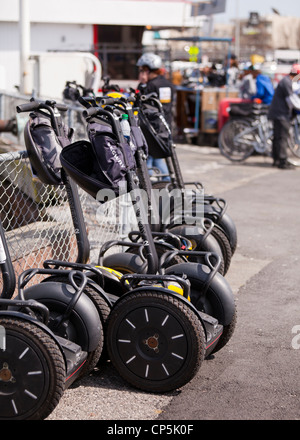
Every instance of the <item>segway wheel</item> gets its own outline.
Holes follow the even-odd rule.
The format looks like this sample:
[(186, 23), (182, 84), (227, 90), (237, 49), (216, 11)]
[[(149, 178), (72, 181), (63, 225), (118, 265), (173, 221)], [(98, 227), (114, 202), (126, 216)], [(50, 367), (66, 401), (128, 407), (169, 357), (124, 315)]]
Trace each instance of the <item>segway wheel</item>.
[(44, 331), (33, 323), (21, 319), (1, 317), (0, 322), (1, 329), (5, 328), (0, 350), (0, 420), (43, 420), (52, 412), (59, 402), (64, 390), (65, 376), (65, 365), (62, 354), (56, 342)]
[(108, 352), (112, 363), (122, 377), (133, 386), (148, 392), (168, 392), (181, 387), (190, 381), (197, 373), (202, 363), (205, 353), (205, 336), (202, 324), (197, 314), (191, 307), (178, 297), (164, 292), (150, 291), (131, 292), (116, 303), (109, 317), (107, 335)]

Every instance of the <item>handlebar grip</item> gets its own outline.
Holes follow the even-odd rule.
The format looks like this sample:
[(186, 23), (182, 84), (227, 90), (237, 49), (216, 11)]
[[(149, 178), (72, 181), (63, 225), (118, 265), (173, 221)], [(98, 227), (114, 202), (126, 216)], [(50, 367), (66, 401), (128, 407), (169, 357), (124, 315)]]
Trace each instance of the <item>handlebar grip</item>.
[(47, 109), (56, 107), (59, 111), (67, 111), (68, 109), (67, 105), (62, 104), (58, 104), (54, 101), (49, 101), (43, 102), (32, 100), (34, 101), (28, 102), (30, 103), (21, 104), (16, 107), (16, 111), (19, 113), (32, 111), (44, 108), (45, 109)]
[(24, 104), (21, 104), (16, 107), (16, 111), (19, 113), (23, 112), (27, 112), (31, 111), (36, 110), (38, 109), (40, 105), (39, 102), (35, 101), (27, 103)]
[(100, 105), (111, 105), (117, 103), (119, 100), (115, 98), (107, 97), (109, 98), (102, 98), (100, 101)]
[(58, 110), (63, 112), (68, 110), (68, 107), (66, 105), (62, 104), (55, 104), (55, 106)]
[(87, 109), (82, 111), (83, 116), (86, 118), (93, 116), (95, 116), (98, 112), (99, 114), (99, 108), (95, 107), (91, 107)]

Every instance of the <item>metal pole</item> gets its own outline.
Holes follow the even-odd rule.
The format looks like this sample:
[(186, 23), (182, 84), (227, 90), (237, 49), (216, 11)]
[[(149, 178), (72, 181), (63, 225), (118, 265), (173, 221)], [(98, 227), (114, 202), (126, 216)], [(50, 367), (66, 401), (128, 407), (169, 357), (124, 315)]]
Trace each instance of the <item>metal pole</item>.
[(238, 61), (239, 60), (240, 54), (240, 28), (239, 9), (239, 0), (236, 0), (236, 14), (235, 33), (235, 53), (237, 57)]
[(30, 44), (30, 25), (29, 4), (29, 0), (19, 0), (19, 25), (20, 47), (20, 93), (25, 94), (30, 94), (32, 91), (30, 85), (29, 66)]

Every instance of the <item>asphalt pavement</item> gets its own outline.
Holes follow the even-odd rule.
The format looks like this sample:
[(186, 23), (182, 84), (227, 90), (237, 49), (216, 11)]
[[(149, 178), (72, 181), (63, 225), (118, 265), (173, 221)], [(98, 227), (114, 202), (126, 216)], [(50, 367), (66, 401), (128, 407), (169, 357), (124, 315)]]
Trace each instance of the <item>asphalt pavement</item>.
[(51, 420), (156, 421), (160, 423), (177, 420), (298, 420), (300, 416), (298, 367), (300, 359), (300, 315), (299, 311), (300, 259), (300, 168), (293, 170), (282, 170), (272, 167), (270, 158), (254, 155), (242, 164), (234, 164), (221, 156), (217, 148), (184, 144), (176, 146), (185, 181), (197, 180), (203, 183), (206, 193), (224, 197), (228, 203), (228, 211), (237, 226), (238, 236), (238, 245), (226, 277), (231, 286), (237, 301), (238, 320), (234, 335), (226, 346), (203, 364), (196, 377), (184, 387), (171, 393), (155, 395), (138, 391), (123, 381), (109, 363), (77, 383), (65, 392), (58, 406), (47, 419)]

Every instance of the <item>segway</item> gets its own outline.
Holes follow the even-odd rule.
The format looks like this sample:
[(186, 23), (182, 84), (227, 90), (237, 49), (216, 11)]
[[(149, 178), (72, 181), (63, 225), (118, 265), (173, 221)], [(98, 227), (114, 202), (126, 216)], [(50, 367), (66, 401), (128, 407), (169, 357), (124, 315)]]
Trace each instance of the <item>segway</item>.
[[(61, 149), (65, 146), (69, 144), (72, 136), (72, 130), (68, 129), (63, 122), (61, 113), (67, 109), (65, 105), (58, 104), (54, 101), (37, 101), (32, 98), (30, 103), (17, 106), (17, 112), (31, 112), (29, 119), (25, 126), (24, 131), (25, 144), (32, 169), (42, 183), (49, 185), (63, 185), (66, 189), (67, 196), (77, 241), (78, 251), (77, 263), (86, 264), (89, 258), (90, 247), (78, 193), (77, 187), (61, 167), (59, 156)], [(157, 232), (156, 239), (160, 241), (157, 247), (171, 249), (175, 246), (180, 250), (183, 246), (188, 247), (189, 243), (187, 239), (168, 233), (161, 234)], [(103, 276), (111, 278), (110, 272), (108, 272), (102, 268)], [(135, 250), (133, 242), (129, 248), (129, 254), (133, 248)], [(134, 234), (130, 234), (129, 237), (134, 242)], [(182, 262), (184, 258), (178, 258), (178, 262)], [(74, 94), (74, 87), (72, 87), (72, 94)]]
[[(197, 192), (201, 194), (201, 202), (202, 198), (203, 186), (201, 182), (184, 182), (176, 150), (175, 144), (173, 143), (170, 129), (164, 117), (162, 105), (158, 99), (156, 93), (151, 93), (148, 95), (143, 95), (138, 91), (131, 89), (130, 100), (134, 102), (138, 112), (138, 117), (141, 129), (147, 141), (148, 146), (151, 156), (158, 158), (165, 158), (169, 172), (170, 182), (160, 181), (152, 183), (153, 187), (159, 189), (166, 188), (170, 190), (177, 188), (184, 190), (187, 186), (193, 186), (196, 190), (192, 190), (190, 196), (192, 201), (197, 196)], [(216, 237), (224, 241), (222, 234), (218, 237), (218, 228), (221, 228), (229, 240), (232, 256), (237, 248), (237, 232), (235, 224), (227, 211), (228, 206), (226, 201), (222, 198), (211, 195), (204, 195), (204, 208), (205, 218), (211, 219), (217, 227), (213, 232)], [(116, 91), (120, 91), (118, 87), (114, 85), (110, 86), (108, 78), (104, 92), (105, 95)], [(78, 100), (78, 91), (76, 98)]]
[[(103, 326), (104, 326), (112, 305), (112, 298), (107, 295), (104, 289), (104, 277), (109, 285), (113, 282), (114, 287), (116, 278), (111, 272), (102, 270), (87, 264), (90, 252), (90, 247), (78, 192), (77, 185), (66, 175), (61, 167), (59, 156), (61, 150), (64, 146), (69, 144), (73, 134), (72, 130), (66, 127), (62, 120), (61, 113), (66, 111), (68, 107), (51, 100), (45, 101), (39, 101), (32, 98), (30, 102), (16, 107), (17, 112), (31, 112), (30, 117), (24, 128), (24, 137), (26, 149), (32, 170), (42, 183), (46, 185), (65, 187), (77, 243), (77, 257), (75, 262), (46, 260), (43, 264), (45, 269), (54, 271), (42, 282), (54, 282), (70, 284), (67, 270), (56, 271), (60, 269), (67, 269), (84, 273), (87, 278), (84, 289), (84, 294), (92, 301), (98, 312)], [(34, 299), (43, 303), (53, 310), (53, 301), (45, 296), (42, 289), (36, 292)]]
[[(105, 278), (104, 282), (106, 289), (110, 287), (108, 296), (113, 307), (105, 322), (105, 334), (110, 358), (120, 373), (131, 384), (147, 391), (163, 392), (172, 390), (183, 385), (193, 378), (200, 367), (204, 357), (215, 347), (222, 333), (223, 327), (210, 317), (201, 316), (188, 300), (189, 294), (189, 286), (188, 281), (174, 275), (166, 275), (163, 280), (161, 276), (143, 274), (139, 275), (132, 274), (132, 278), (125, 279), (121, 274), (121, 279), (117, 279), (115, 270), (111, 273), (107, 268), (96, 268), (78, 263), (47, 261), (44, 264), (46, 268), (52, 267), (55, 271), (59, 267), (73, 267), (77, 269), (83, 266), (89, 271), (88, 284), (93, 289), (97, 288), (94, 273), (98, 270), (98, 279)], [(40, 174), (44, 180), (45, 165), (40, 149), (36, 150), (36, 143), (32, 138), (32, 134), (28, 123), (25, 129), (25, 140), (31, 162), (35, 168), (41, 170)], [(52, 115), (55, 103), (32, 102), (18, 107), (18, 111), (47, 110)], [(121, 326), (129, 321), (132, 325), (131, 329), (137, 330), (127, 342), (119, 336), (115, 336)], [(138, 315), (142, 314), (147, 315), (147, 320), (138, 322), (133, 316), (129, 315), (133, 310), (139, 310)], [(159, 312), (160, 317), (164, 312), (164, 317), (159, 328), (157, 322), (151, 317), (154, 311)], [(138, 380), (141, 364), (147, 371), (146, 375)], [(75, 157), (78, 153), (78, 145), (85, 147), (87, 142), (83, 141), (75, 144)], [(155, 264), (149, 256), (149, 266), (152, 272), (156, 272)], [(93, 166), (93, 160), (89, 161), (90, 157), (85, 154), (85, 162), (89, 167)], [(47, 285), (56, 280), (56, 273), (46, 280)], [(176, 344), (180, 345), (178, 339), (183, 343), (184, 351), (175, 349)], [(130, 360), (125, 358), (129, 349), (133, 353)], [(141, 310), (139, 299), (144, 295), (143, 306)], [(66, 145), (62, 151), (67, 151), (71, 145)], [(37, 297), (40, 302), (43, 296), (40, 292)], [(184, 293), (181, 297), (174, 289)], [(50, 117), (50, 124), (56, 125)], [(118, 313), (123, 310), (122, 319)], [(45, 141), (40, 147), (45, 147)], [(82, 188), (87, 189), (85, 183)], [(162, 377), (161, 368), (164, 372)], [(68, 282), (63, 278), (64, 283)], [(45, 123), (49, 125), (49, 120)]]
[[(103, 347), (103, 330), (98, 312), (89, 298), (82, 293), (86, 283), (86, 276), (80, 272), (69, 271), (70, 285), (59, 283), (48, 283), (35, 285), (25, 288), (36, 274), (61, 275), (62, 270), (30, 269), (21, 274), (18, 281), (18, 294), (13, 300), (16, 284), (15, 275), (1, 222), (0, 223), (0, 268), (3, 284), (0, 300), (0, 420), (38, 420), (45, 419), (59, 403), (65, 389), (97, 363)], [(48, 306), (53, 305), (52, 311), (43, 303), (33, 298), (49, 298)]]
[[(187, 198), (183, 199), (185, 195), (181, 190), (176, 199), (180, 201), (180, 206), (175, 209), (177, 217), (174, 214), (174, 210), (171, 216), (164, 216), (158, 208), (159, 202), (161, 203), (160, 196), (157, 201), (153, 194), (152, 187), (146, 163), (147, 152), (148, 148), (146, 141), (139, 127), (131, 105), (126, 99), (107, 96), (100, 99), (95, 99), (78, 97), (79, 102), (88, 108), (92, 105), (96, 107), (98, 106), (112, 106), (117, 109), (121, 108), (123, 112), (127, 114), (131, 129), (132, 135), (132, 140), (131, 144), (134, 149), (137, 172), (139, 179), (140, 185), (147, 193), (149, 220), (151, 226), (152, 234), (155, 237), (157, 250), (160, 256), (170, 243), (179, 249), (183, 248), (216, 253), (221, 257), (221, 263), (219, 270), (224, 276), (229, 269), (231, 257), (231, 250), (227, 238), (222, 231), (218, 230), (216, 234), (211, 233), (216, 227), (211, 219), (203, 218), (201, 205), (201, 212), (196, 213), (198, 218), (192, 213), (194, 204), (189, 203), (190, 207), (184, 206), (184, 211), (181, 205), (186, 205)], [(101, 130), (99, 125), (96, 120), (90, 118), (87, 129), (91, 140), (93, 143), (93, 138), (97, 137), (97, 129)], [(169, 191), (160, 191), (160, 194), (168, 207), (175, 200), (170, 195)], [(184, 223), (183, 218), (188, 219), (186, 218), (193, 215), (191, 226)], [(179, 262), (187, 261), (184, 257), (173, 257)], [(191, 254), (189, 257), (189, 261), (197, 261), (196, 256)], [(134, 253), (137, 248), (129, 247), (127, 252)], [(176, 237), (182, 241), (176, 243)], [(114, 260), (109, 263), (114, 266)], [(134, 237), (138, 239), (138, 232)], [(131, 238), (135, 234), (128, 234)], [(218, 233), (218, 239), (215, 237)], [(161, 243), (164, 239), (164, 245)]]
[[(118, 197), (124, 184), (126, 184), (136, 216), (142, 242), (135, 245), (142, 247), (144, 260), (140, 271), (135, 269), (138, 265), (121, 277), (121, 282), (127, 290), (114, 304), (109, 316), (106, 337), (110, 359), (120, 374), (132, 385), (148, 391), (167, 391), (182, 385), (192, 378), (201, 365), (203, 358), (217, 351), (227, 343), (234, 331), (236, 312), (233, 294), (226, 280), (218, 272), (221, 257), (205, 252), (197, 252), (197, 256), (202, 256), (207, 264), (188, 263), (172, 266), (164, 270), (164, 266), (174, 254), (183, 255), (188, 252), (174, 249), (163, 254), (159, 262), (151, 229), (149, 225), (145, 208), (139, 197), (140, 191), (134, 158), (130, 147), (122, 134), (120, 123), (120, 114), (114, 109), (109, 110), (91, 106), (83, 112), (86, 117), (97, 117), (104, 126), (104, 130), (98, 139), (99, 143), (93, 144), (87, 141), (78, 141), (63, 148), (60, 157), (61, 163), (67, 174), (82, 188), (96, 199), (104, 203), (103, 192), (110, 191)], [(116, 241), (105, 243), (105, 250), (116, 244), (124, 245), (124, 241)], [(198, 329), (186, 322), (186, 317), (192, 315)], [(111, 170), (107, 164), (112, 164), (112, 157), (118, 166)], [(175, 350), (174, 342), (179, 344), (181, 350)], [(215, 265), (210, 262), (212, 256), (217, 260)], [(203, 347), (201, 327), (204, 333), (204, 354)], [(196, 352), (191, 352), (194, 339)], [(136, 262), (141, 256), (133, 255)], [(195, 283), (191, 287), (190, 278)]]
[[(203, 200), (197, 200), (197, 204), (191, 201), (189, 197), (185, 197), (185, 205), (188, 200), (189, 206), (184, 206), (184, 212), (178, 213), (177, 219), (173, 214), (171, 218), (165, 219), (163, 215), (157, 210), (155, 214), (155, 224), (153, 218), (149, 219), (152, 232), (156, 241), (156, 247), (159, 254), (163, 253), (165, 249), (173, 247), (191, 249), (216, 253), (221, 257), (221, 263), (219, 270), (222, 275), (226, 274), (229, 268), (231, 259), (231, 248), (227, 236), (219, 226), (216, 226), (212, 219), (204, 216), (204, 209)], [(124, 96), (117, 92), (109, 93), (105, 96), (98, 98), (78, 84), (67, 82), (63, 95), (73, 102), (80, 102), (84, 107), (96, 106), (113, 105), (124, 110), (128, 116), (136, 150), (135, 155), (140, 183), (142, 187), (147, 191), (149, 201), (153, 200), (150, 194), (152, 187), (147, 167), (145, 162), (148, 152), (148, 146), (134, 115), (131, 104), (136, 98), (131, 97), (127, 100)], [(186, 221), (189, 215), (188, 211), (191, 211), (192, 220), (195, 220), (195, 204), (198, 208), (201, 203), (201, 209), (200, 216), (198, 212), (197, 224), (184, 224), (184, 218)], [(97, 123), (88, 123), (88, 133), (96, 137), (97, 127)], [(174, 256), (174, 261), (180, 262), (187, 261), (184, 257)], [(163, 198), (173, 200), (168, 191), (164, 191)], [(149, 212), (152, 217), (155, 210), (155, 206), (151, 206), (149, 202)], [(135, 252), (137, 248), (128, 247), (127, 253)], [(129, 234), (130, 240), (134, 235), (137, 240), (137, 235)], [(190, 257), (189, 261), (195, 261), (198, 259)], [(181, 188), (182, 193), (181, 197), (187, 193)], [(220, 223), (221, 216), (220, 214), (218, 221)], [(194, 191), (194, 198), (197, 194)], [(223, 209), (222, 216), (225, 214)], [(164, 218), (163, 222), (159, 219)], [(208, 199), (206, 195), (204, 199)]]
[[(170, 183), (162, 180), (152, 183), (153, 187), (159, 189), (165, 188), (169, 190), (176, 188), (184, 190), (191, 186), (195, 189), (190, 191), (190, 196), (193, 202), (203, 191), (203, 185), (199, 182), (184, 182), (175, 146), (172, 139), (172, 135), (169, 127), (165, 120), (162, 105), (155, 92), (148, 95), (142, 95), (138, 92), (135, 96), (135, 104), (138, 109), (138, 116), (141, 129), (147, 141), (149, 152), (153, 157), (161, 158), (165, 158), (169, 173)], [(237, 231), (234, 223), (227, 211), (228, 206), (226, 201), (222, 198), (216, 197), (212, 195), (205, 195), (203, 200), (205, 217), (210, 219), (214, 222), (216, 226), (212, 232), (218, 239), (220, 234), (221, 238), (224, 243), (224, 238), (222, 232), (226, 234), (230, 244), (232, 254), (234, 254), (237, 244)]]
[[(72, 163), (71, 167), (74, 173), (74, 160), (80, 160), (75, 166), (75, 180), (78, 184), (78, 178), (80, 181), (80, 186), (95, 197), (99, 188), (110, 188), (111, 186), (106, 183), (101, 182), (101, 177), (103, 181), (103, 176), (90, 176), (91, 168), (96, 164), (95, 157), (91, 156), (91, 152), (89, 149), (89, 143), (83, 141), (64, 147), (61, 154), (61, 162), (66, 153), (68, 159), (68, 153), (71, 148)], [(156, 267), (153, 263), (151, 255), (148, 255), (148, 264), (149, 274), (134, 275), (138, 277), (122, 283), (124, 288), (123, 291), (119, 288), (120, 284), (112, 292), (122, 294), (121, 300), (125, 299), (125, 295), (130, 296), (136, 288), (137, 279), (141, 283), (146, 283), (150, 281), (151, 288), (154, 289), (153, 284), (155, 281), (159, 285), (154, 287), (161, 293), (163, 292), (167, 297), (176, 295), (177, 301), (183, 300), (183, 297), (171, 292), (170, 288), (174, 288), (174, 283), (181, 285), (182, 281), (182, 273), (179, 278), (175, 275), (165, 275), (164, 283), (168, 283), (168, 289), (163, 291), (162, 284), (162, 275), (157, 276), (151, 274), (158, 272)], [(202, 355), (202, 350), (198, 343), (197, 356), (193, 356), (193, 360), (187, 360), (187, 362), (183, 362), (181, 366), (172, 377), (171, 381), (166, 380), (165, 385), (159, 378), (159, 386), (154, 389), (163, 391), (175, 389), (171, 387), (182, 385), (192, 378), (198, 369), (201, 363)], [(204, 345), (206, 349), (205, 353), (206, 357), (211, 351), (215, 349), (222, 333), (223, 327), (214, 319), (208, 316), (203, 320), (204, 313), (201, 320), (206, 324), (201, 326), (206, 330), (205, 342)], [(145, 383), (138, 385), (146, 390), (153, 390), (153, 384), (151, 381), (149, 384), (149, 379), (145, 378)], [(113, 360), (120, 370), (120, 374), (124, 374), (127, 369), (122, 367), (118, 364), (118, 360)], [(43, 104), (32, 103), (32, 108), (25, 107), (28, 110), (36, 109)], [(111, 342), (111, 346), (117, 342), (108, 338), (112, 330), (107, 333), (107, 340)], [(114, 308), (109, 316), (109, 323), (114, 315)], [(135, 297), (129, 301), (135, 307)], [(128, 377), (129, 382), (137, 386), (135, 382), (133, 383), (132, 378)], [(212, 276), (206, 276), (205, 281), (211, 280)], [(111, 350), (110, 358), (114, 359), (113, 350)], [(191, 308), (191, 304), (189, 300), (185, 305)], [(188, 374), (182, 374), (183, 370), (185, 372), (187, 367)], [(192, 307), (194, 313), (198, 311)], [(85, 168), (86, 165), (89, 169), (88, 172)], [(186, 293), (184, 297), (190, 297)], [(111, 330), (115, 326), (109, 326)], [(72, 176), (72, 170), (69, 174)], [(122, 276), (121, 281), (125, 278)], [(96, 193), (95, 190), (95, 183), (96, 185)], [(148, 281), (147, 276), (150, 277)], [(179, 288), (180, 292), (183, 290)], [(117, 304), (119, 300), (114, 303)], [(177, 317), (179, 312), (177, 310)], [(190, 365), (192, 361), (193, 366)], [(134, 367), (132, 363), (131, 368)], [(207, 282), (207, 288), (209, 283)], [(94, 170), (98, 172), (99, 170)]]

